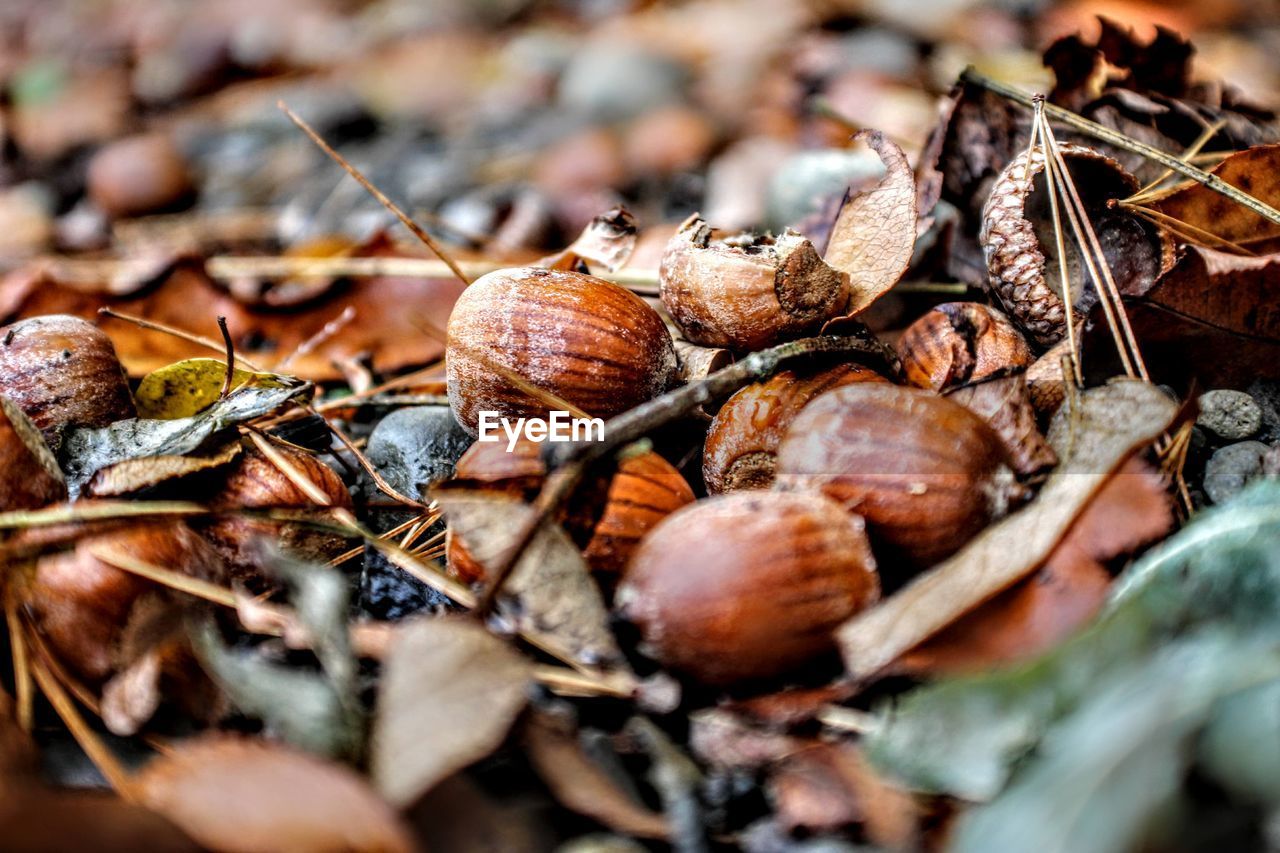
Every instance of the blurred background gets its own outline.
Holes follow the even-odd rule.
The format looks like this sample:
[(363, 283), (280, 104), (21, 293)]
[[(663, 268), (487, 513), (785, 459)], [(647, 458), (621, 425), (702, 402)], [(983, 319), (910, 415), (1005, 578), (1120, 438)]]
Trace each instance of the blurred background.
[[(275, 107), (282, 99), (313, 124), (384, 190), (453, 245), (490, 258), (520, 257), (563, 245), (593, 216), (621, 200), (648, 226), (675, 222), (696, 209), (722, 229), (800, 223), (832, 195), (880, 170), (873, 154), (844, 148), (853, 129), (882, 129), (914, 158), (937, 119), (936, 103), (965, 65), (1033, 90), (1051, 84), (1039, 54), (1055, 38), (1074, 31), (1096, 32), (1099, 13), (1148, 35), (1160, 24), (1195, 40), (1197, 71), (1226, 81), (1265, 105), (1280, 88), (1280, 18), (1277, 3), (1215, 0), (1182, 3), (923, 0), (697, 0), (685, 3), (500, 0), (3, 0), (0, 4), (0, 270), (42, 253), (100, 251), (130, 236), (130, 219), (169, 212), (199, 213), (204, 235), (270, 241), (283, 250), (335, 235), (363, 241), (390, 224), (390, 216), (333, 165)], [(656, 234), (632, 265), (652, 264), (662, 238)]]

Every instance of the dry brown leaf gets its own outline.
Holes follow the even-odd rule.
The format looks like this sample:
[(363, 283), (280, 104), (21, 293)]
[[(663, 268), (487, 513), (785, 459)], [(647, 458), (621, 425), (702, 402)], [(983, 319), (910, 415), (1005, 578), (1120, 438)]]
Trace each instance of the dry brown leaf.
[(1170, 498), (1157, 472), (1133, 457), (1099, 491), (1037, 573), (1000, 594), (903, 656), (893, 667), (894, 671), (931, 676), (961, 674), (1030, 659), (1057, 645), (1092, 619), (1104, 602), (1112, 579), (1102, 562), (1142, 546), (1167, 532), (1173, 520)]
[(1157, 387), (1140, 381), (1118, 380), (1080, 395), (1077, 410), (1060, 412), (1048, 439), (1063, 461), (1048, 479), (1035, 502), (987, 529), (960, 552), (921, 575), (884, 602), (844, 623), (838, 635), (847, 670), (856, 679), (868, 678), (923, 641), (1033, 572), (1057, 545), (1081, 511), (1130, 453), (1157, 438), (1174, 418), (1178, 406)]
[(892, 850), (915, 849), (919, 818), (918, 809), (909, 794), (890, 785), (875, 772), (856, 745), (848, 743), (814, 745), (788, 758), (774, 770), (769, 783), (779, 822), (789, 833), (801, 828), (819, 833), (836, 830), (852, 824), (862, 824), (868, 837), (877, 847)]
[(638, 232), (634, 216), (623, 207), (618, 206), (594, 218), (571, 245), (562, 251), (540, 261), (537, 265), (560, 270), (574, 270), (580, 262), (585, 262), (593, 272), (612, 272), (624, 266), (630, 258), (637, 244)]
[[(1223, 240), (1245, 247), (1280, 237), (1280, 226), (1197, 181), (1167, 191), (1146, 205), (1166, 215)], [(1223, 181), (1248, 193), (1268, 205), (1280, 205), (1280, 144), (1253, 146), (1228, 157), (1210, 172)], [(1181, 234), (1184, 239), (1212, 246), (1212, 240), (1198, 240), (1195, 233), (1188, 229)]]
[(54, 791), (25, 786), (21, 789), (7, 790), (0, 799), (0, 838), (7, 853), (44, 853), (48, 851), (92, 850), (104, 853), (133, 853), (143, 850), (153, 853), (183, 853), (207, 849), (184, 834), (170, 821), (148, 809), (127, 803), (107, 793), (72, 791)]
[(875, 186), (845, 200), (837, 216), (824, 257), (826, 264), (850, 274), (851, 294), (845, 316), (854, 316), (862, 312), (899, 280), (910, 262), (916, 238), (916, 189), (914, 176), (904, 154), (899, 147), (877, 131), (862, 131), (853, 138), (866, 143), (879, 155), (886, 168), (886, 174)]
[(292, 749), (260, 741), (227, 736), (204, 736), (177, 745), (145, 767), (136, 778), (136, 792), (143, 804), (171, 820), (203, 846), (229, 853), (269, 853), (282, 850), (351, 850), (412, 851), (418, 846), (393, 810), (351, 770)]
[(193, 477), (231, 463), (241, 452), (241, 444), (238, 438), (196, 454), (149, 456), (125, 460), (99, 469), (81, 491), (81, 497), (127, 497), (159, 490), (167, 490), (177, 486), (189, 477)]
[(383, 669), (372, 742), (372, 776), (379, 791), (392, 802), (406, 807), (451, 774), (490, 754), (501, 744), (526, 702), (526, 692), (532, 679), (530, 665), (517, 651), (472, 620), (424, 618), (402, 624)]
[(524, 740), (529, 760), (560, 803), (567, 808), (592, 818), (619, 833), (646, 838), (665, 839), (669, 836), (669, 827), (666, 819), (634, 800), (588, 757), (575, 737), (545, 715), (534, 715), (526, 726)]

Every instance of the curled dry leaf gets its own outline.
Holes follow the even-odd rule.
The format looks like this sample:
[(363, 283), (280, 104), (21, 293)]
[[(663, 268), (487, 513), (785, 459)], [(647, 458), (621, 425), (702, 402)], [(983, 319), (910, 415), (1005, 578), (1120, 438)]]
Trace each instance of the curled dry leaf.
[(519, 653), (472, 620), (428, 618), (409, 621), (400, 626), (384, 666), (374, 725), (372, 748), (372, 775), (378, 790), (394, 804), (406, 807), (456, 771), (484, 758), (500, 745), (526, 703), (526, 692), (531, 683), (531, 666)]
[(951, 675), (1005, 665), (1038, 656), (1066, 639), (1093, 618), (1105, 601), (1112, 577), (1103, 564), (1109, 559), (1131, 551), (1166, 533), (1174, 520), (1169, 496), (1157, 472), (1133, 457), (1113, 475), (1090, 502), (1046, 560), (1044, 565), (1033, 575), (1000, 594), (900, 658), (892, 669), (912, 674)]
[(1062, 460), (1033, 503), (982, 532), (960, 552), (921, 575), (883, 603), (849, 620), (838, 633), (847, 669), (854, 678), (870, 678), (900, 656), (984, 602), (1032, 573), (1064, 536), (1081, 511), (1128, 455), (1161, 435), (1176, 414), (1176, 404), (1156, 387), (1144, 382), (1119, 380), (1081, 394), (1078, 410), (1060, 414), (1048, 438)]
[(594, 271), (613, 272), (626, 264), (635, 248), (639, 236), (634, 216), (623, 207), (618, 206), (594, 218), (573, 243), (562, 251), (543, 260), (540, 264), (552, 269), (567, 270), (576, 269), (579, 263), (585, 263)]
[[(1244, 258), (1205, 248), (1189, 247), (1179, 262), (1152, 285), (1123, 301), (1153, 379), (1184, 389), (1196, 381), (1201, 388), (1245, 387), (1256, 378), (1280, 378), (1280, 313), (1275, 310), (1276, 284), (1280, 271), (1280, 254)], [(1082, 364), (1092, 378), (1114, 371), (1114, 346), (1097, 310), (1083, 341)]]
[[(519, 628), (555, 644), (559, 650), (588, 665), (619, 662), (622, 656), (609, 625), (609, 616), (599, 590), (591, 578), (583, 555), (560, 526), (549, 522), (543, 525), (521, 556), (502, 591), (515, 602), (504, 610)], [(510, 547), (516, 534), (533, 508), (508, 495), (441, 483), (430, 492), (443, 511), (453, 536), (459, 537), (472, 557), (482, 566), (492, 566)]]
[[(1181, 239), (1213, 247), (1222, 246), (1205, 235), (1248, 248), (1257, 248), (1257, 244), (1272, 241), (1280, 237), (1279, 225), (1198, 182), (1192, 182), (1171, 189), (1144, 204), (1193, 228), (1181, 229), (1172, 224)], [(1210, 172), (1223, 181), (1244, 191), (1268, 205), (1280, 205), (1280, 143), (1252, 147), (1229, 156)]]
[(561, 804), (570, 809), (593, 818), (616, 832), (645, 838), (666, 839), (670, 833), (666, 819), (635, 800), (587, 754), (572, 731), (567, 731), (552, 718), (542, 714), (532, 716), (524, 731), (524, 742), (530, 761)]
[(103, 498), (137, 497), (143, 495), (155, 496), (159, 493), (179, 490), (187, 479), (220, 468), (233, 462), (241, 452), (241, 442), (235, 437), (225, 442), (184, 455), (158, 455), (124, 460), (97, 470), (81, 491), (81, 496)]
[(878, 131), (861, 131), (853, 139), (864, 142), (875, 151), (885, 165), (886, 174), (875, 186), (845, 199), (837, 216), (824, 257), (827, 264), (848, 274), (850, 278), (850, 293), (845, 316), (856, 316), (897, 283), (910, 262), (916, 238), (917, 204), (915, 178), (902, 150)]
[(227, 736), (206, 736), (177, 744), (146, 767), (136, 778), (135, 792), (143, 804), (171, 820), (204, 847), (235, 853), (266, 853), (283, 849), (410, 851), (418, 849), (411, 835), (390, 806), (349, 769), (282, 746)]

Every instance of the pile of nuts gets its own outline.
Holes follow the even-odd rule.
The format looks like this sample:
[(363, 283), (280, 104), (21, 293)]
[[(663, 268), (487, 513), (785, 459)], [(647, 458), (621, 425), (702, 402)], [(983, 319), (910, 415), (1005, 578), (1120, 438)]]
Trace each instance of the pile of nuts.
[[(709, 421), (687, 418), (668, 429), (701, 445), (702, 499), (671, 464), (650, 450), (587, 482), (556, 516), (597, 573), (617, 575), (615, 610), (640, 630), (643, 651), (669, 670), (706, 685), (721, 687), (787, 675), (834, 650), (833, 629), (893, 588), (959, 550), (978, 532), (1022, 503), (1056, 458), (1039, 431), (1051, 409), (1038, 410), (1024, 376), (1035, 360), (1023, 333), (1000, 312), (975, 302), (937, 305), (901, 335), (894, 365), (848, 358), (800, 361), (729, 396)], [(843, 313), (850, 289), (849, 275), (826, 265), (808, 240), (792, 231), (778, 237), (716, 236), (708, 224), (692, 216), (668, 243), (660, 273), (660, 305), (647, 303), (618, 285), (580, 272), (516, 269), (493, 272), (471, 285), (449, 319), (447, 356), (450, 401), (458, 421), (474, 432), (479, 411), (495, 411), (499, 417), (547, 416), (560, 400), (605, 419), (654, 398), (677, 383), (674, 354), (720, 347), (738, 356), (817, 333)], [(539, 446), (526, 442), (510, 453), (500, 444), (475, 444), (457, 464), (462, 481), (531, 500), (548, 475)], [(456, 541), (450, 547), (450, 571), (469, 583), (484, 580), (485, 572)]]

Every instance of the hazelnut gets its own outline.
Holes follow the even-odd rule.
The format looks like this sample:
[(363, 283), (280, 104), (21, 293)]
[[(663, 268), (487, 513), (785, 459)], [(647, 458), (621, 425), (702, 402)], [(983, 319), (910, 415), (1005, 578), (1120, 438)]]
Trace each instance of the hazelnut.
[(119, 640), (135, 604), (145, 593), (163, 594), (164, 589), (155, 583), (99, 560), (92, 552), (103, 547), (152, 564), (215, 582), (222, 580), (223, 566), (215, 551), (181, 521), (131, 521), (127, 524), (103, 523), (86, 529), (72, 528), (46, 529), (10, 540), (14, 548), (75, 536), (70, 549), (44, 555), (35, 560), (34, 570), (21, 590), (45, 641), (58, 659), (91, 684), (99, 685), (114, 673)]
[(849, 276), (824, 264), (812, 242), (790, 229), (777, 237), (744, 235), (713, 241), (711, 228), (697, 215), (690, 217), (669, 241), (660, 268), (660, 293), (663, 304), (688, 341), (702, 345), (748, 352), (818, 331), (825, 322), (840, 315), (848, 300)]
[(87, 168), (87, 189), (89, 197), (103, 211), (113, 218), (128, 217), (174, 209), (190, 199), (193, 192), (192, 178), (186, 162), (169, 135), (154, 133), (125, 138), (109, 143), (95, 153)]
[(137, 415), (124, 371), (109, 337), (90, 322), (67, 315), (47, 315), (18, 321), (0, 329), (0, 388), (31, 420), (55, 450), (65, 430), (80, 427), (99, 427)]
[(767, 380), (744, 387), (731, 396), (714, 418), (708, 430), (704, 447), (702, 471), (707, 490), (712, 494), (741, 489), (766, 489), (773, 485), (777, 448), (793, 418), (812, 399), (832, 388), (860, 382), (888, 382), (885, 378), (869, 368), (850, 362), (820, 371), (799, 374), (792, 370), (781, 371)]
[(517, 268), (491, 272), (470, 285), (458, 300), (449, 319), (446, 359), (449, 403), (460, 423), (475, 436), (481, 411), (493, 411), (504, 417), (545, 416), (552, 407), (532, 397), (488, 365), (494, 365), (596, 417), (611, 418), (666, 390), (675, 378), (676, 358), (671, 337), (658, 313), (637, 296), (617, 285), (582, 273), (534, 268)]
[[(670, 513), (694, 500), (693, 492), (678, 470), (659, 454), (651, 451), (622, 458), (613, 474), (605, 479), (588, 477), (556, 518), (580, 547), (592, 570), (610, 574), (621, 574), (641, 538)], [(538, 443), (521, 439), (510, 453), (498, 443), (475, 443), (457, 462), (455, 482), (462, 482), (529, 502), (541, 488), (546, 472)], [(461, 541), (450, 534), (446, 537), (449, 571), (470, 584), (484, 579), (485, 568), (472, 557)]]
[(15, 404), (6, 398), (0, 396), (0, 511), (38, 508), (65, 499), (68, 493), (65, 480), (55, 458), (37, 429)]
[(1012, 501), (1024, 494), (1008, 464), (1004, 444), (985, 422), (965, 408), (930, 391), (876, 383), (860, 383), (831, 390), (811, 401), (795, 418), (778, 448), (777, 485), (786, 490), (819, 490), (863, 517), (882, 564), (895, 557), (914, 569), (931, 565), (955, 552), (984, 527), (1007, 512)]
[(1055, 465), (1058, 458), (1038, 429), (1025, 374), (1035, 360), (1025, 340), (1003, 313), (978, 303), (946, 303), (935, 307), (906, 329), (898, 341), (898, 352), (907, 381), (916, 386), (937, 391), (982, 417), (1004, 441), (1014, 470), (1021, 475), (1033, 474)]
[[(348, 539), (338, 534), (296, 522), (228, 515), (196, 525), (200, 531), (223, 557), (238, 579), (251, 580), (259, 577), (259, 554), (255, 540), (261, 537), (274, 541), (285, 550), (304, 559), (327, 561), (351, 547)], [(278, 467), (257, 448), (245, 447), (228, 470), (227, 476), (208, 503), (213, 510), (316, 508), (316, 504)], [(278, 444), (275, 449), (293, 466), (328, 497), (331, 506), (351, 509), (353, 504), (350, 494), (342, 480), (334, 470), (310, 453)]]
[(667, 667), (714, 686), (781, 675), (834, 648), (835, 627), (879, 598), (879, 584), (874, 560), (860, 519), (833, 501), (818, 494), (742, 492), (705, 499), (673, 513), (644, 538), (632, 559), (617, 596), (620, 613), (640, 628), (646, 652)]

